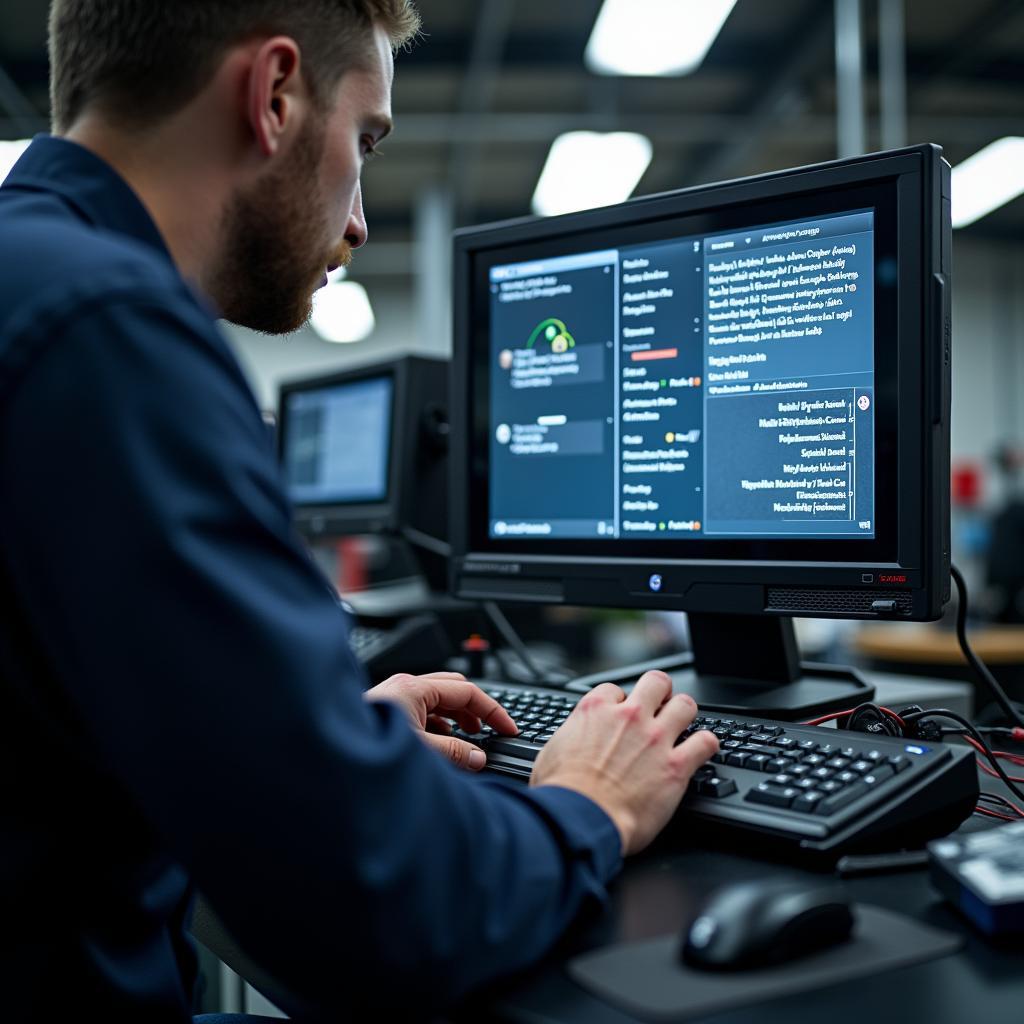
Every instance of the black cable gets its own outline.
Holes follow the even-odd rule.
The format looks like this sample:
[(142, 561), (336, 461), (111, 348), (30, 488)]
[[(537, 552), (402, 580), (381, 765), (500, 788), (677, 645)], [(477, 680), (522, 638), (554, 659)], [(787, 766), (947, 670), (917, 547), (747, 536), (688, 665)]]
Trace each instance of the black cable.
[(979, 796), (978, 800), (987, 804), (994, 804), (997, 806), (1005, 808), (1007, 813), (1013, 814), (1015, 817), (1024, 819), (1024, 812), (1010, 801), (1000, 795), (982, 792)]
[(962, 716), (946, 709), (935, 709), (915, 712), (902, 716), (907, 724), (924, 718), (935, 717), (943, 717), (957, 722), (963, 726), (964, 731), (972, 736), (982, 747), (988, 760), (1003, 782), (1012, 793), (1020, 799), (1024, 801), (1024, 791), (1020, 790), (1004, 770), (1000, 762), (984, 737), (971, 722)]
[(483, 601), (482, 606), (487, 616), (537, 684), (543, 685), (546, 681), (546, 677), (537, 666), (519, 635), (500, 609), (493, 601)]
[(957, 567), (951, 563), (950, 571), (958, 590), (958, 602), (956, 624), (957, 637), (964, 656), (978, 680), (989, 689), (1009, 720), (1019, 727), (1024, 728), (1024, 719), (1014, 706), (1001, 686), (989, 670), (977, 656), (971, 647), (966, 634), (966, 623), (968, 600), (968, 593), (965, 580)]

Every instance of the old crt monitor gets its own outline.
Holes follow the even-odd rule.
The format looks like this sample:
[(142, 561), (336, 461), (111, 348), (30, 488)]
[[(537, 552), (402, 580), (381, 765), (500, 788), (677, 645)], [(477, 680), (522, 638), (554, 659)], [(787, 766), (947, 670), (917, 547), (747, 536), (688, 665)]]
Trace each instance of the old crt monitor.
[(548, 219), (525, 219), (456, 233), (452, 415), (453, 591), (466, 598), (688, 611), (696, 661), (679, 680), (704, 705), (792, 716), (865, 698), (870, 688), (842, 670), (800, 671), (790, 616), (923, 620), (938, 618), (949, 589), (950, 169), (935, 146), (923, 146), (632, 200), (621, 205)]
[(447, 534), (447, 405), (448, 361), (411, 355), (346, 371), (287, 383), (280, 388), (278, 443), (287, 492), (294, 505), (298, 529), (311, 538), (380, 532), (403, 536), (408, 540), (445, 541)]

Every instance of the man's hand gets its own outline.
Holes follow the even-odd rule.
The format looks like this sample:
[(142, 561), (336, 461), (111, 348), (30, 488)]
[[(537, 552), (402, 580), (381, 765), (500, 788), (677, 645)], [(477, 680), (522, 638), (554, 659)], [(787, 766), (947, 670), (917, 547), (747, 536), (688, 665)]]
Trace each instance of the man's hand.
[(384, 700), (398, 704), (407, 714), (415, 727), (422, 731), (425, 741), (462, 768), (478, 771), (487, 763), (484, 752), (472, 744), (452, 736), (451, 718), (467, 733), (479, 733), (485, 723), (503, 735), (515, 735), (519, 729), (500, 704), (458, 673), (438, 672), (420, 676), (396, 674), (366, 692), (367, 700)]
[(624, 856), (645, 848), (669, 820), (695, 771), (720, 749), (714, 734), (701, 730), (676, 747), (675, 742), (696, 717), (697, 705), (687, 694), (672, 695), (671, 679), (661, 671), (646, 671), (628, 697), (619, 687), (606, 682), (585, 695), (536, 759), (530, 785), (556, 785), (574, 789), (591, 798), (608, 813), (620, 832)]

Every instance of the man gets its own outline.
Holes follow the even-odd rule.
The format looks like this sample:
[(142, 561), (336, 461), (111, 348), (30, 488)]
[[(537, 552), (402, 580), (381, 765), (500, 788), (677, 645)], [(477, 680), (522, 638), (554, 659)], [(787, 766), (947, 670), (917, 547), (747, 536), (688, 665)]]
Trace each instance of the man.
[(0, 594), (8, 611), (0, 626), (1, 769), (0, 876), (6, 934), (17, 942), (2, 958), (7, 1019), (185, 1021), (192, 1007), (196, 959), (185, 931), (195, 886), (249, 955), (280, 983), (291, 1012), (359, 1020), (369, 1013), (424, 1013), (540, 957), (585, 905), (600, 900), (622, 857), (644, 847), (670, 817), (693, 771), (718, 748), (707, 732), (673, 746), (696, 712), (661, 673), (646, 673), (628, 698), (612, 685), (589, 694), (538, 759), (531, 789), (515, 789), (471, 775), (473, 749), (444, 734), (443, 718), (516, 732), (506, 712), (459, 675), (397, 676), (363, 695), (361, 670), (348, 649), (346, 617), (298, 544), (257, 407), (213, 319), (218, 314), (262, 331), (283, 332), (301, 325), (324, 273), (367, 239), (358, 178), (363, 162), (390, 128), (391, 52), (415, 33), (419, 21), (408, 0), (55, 0), (51, 13), (53, 136), (35, 140), (0, 191)]

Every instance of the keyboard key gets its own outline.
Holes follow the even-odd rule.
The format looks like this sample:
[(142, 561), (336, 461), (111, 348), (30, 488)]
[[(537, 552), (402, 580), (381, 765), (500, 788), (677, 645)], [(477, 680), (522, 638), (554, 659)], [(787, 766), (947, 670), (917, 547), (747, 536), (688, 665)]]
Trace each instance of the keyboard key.
[(806, 765), (798, 764), (788, 765), (786, 770), (791, 776), (798, 778), (810, 775), (812, 769)]
[(801, 790), (811, 790), (816, 788), (818, 781), (811, 778), (801, 778), (794, 783), (795, 787)]
[(808, 754), (803, 760), (802, 763), (810, 767), (815, 767), (825, 764), (827, 758), (823, 755), (818, 753)]
[(901, 772), (910, 767), (910, 759), (904, 755), (895, 755), (887, 758), (886, 763), (897, 773)]
[(835, 793), (839, 791), (843, 788), (841, 784), (833, 780), (828, 780), (830, 781), (819, 782), (817, 788), (823, 792), (829, 794)]
[(724, 763), (737, 767), (744, 767), (747, 761), (752, 755), (739, 751), (731, 751), (724, 755)]
[(826, 799), (825, 794), (812, 790), (803, 793), (796, 799), (792, 805), (792, 810), (808, 813), (815, 813), (818, 809), (822, 801)]
[(789, 762), (782, 758), (774, 758), (769, 761), (766, 770), (773, 772), (782, 772), (786, 771), (789, 765)]
[(780, 736), (775, 739), (775, 746), (783, 750), (793, 750), (797, 745), (797, 741), (790, 737)]
[(798, 748), (806, 752), (814, 752), (817, 747), (817, 741), (811, 739), (798, 742)]
[(789, 807), (800, 794), (800, 791), (792, 787), (782, 787), (766, 782), (750, 790), (746, 796), (747, 801), (778, 807)]
[(753, 734), (750, 730), (742, 729), (737, 729), (732, 731), (731, 738), (737, 740), (748, 740)]
[(722, 798), (736, 793), (737, 789), (734, 779), (715, 776), (711, 778), (700, 781), (698, 791), (701, 796), (706, 796), (714, 798)]
[(869, 787), (864, 782), (858, 781), (844, 788), (840, 791), (827, 796), (818, 804), (817, 813), (822, 814), (830, 814), (848, 805), (869, 791)]
[(750, 754), (745, 762), (744, 767), (753, 770), (765, 771), (769, 770), (768, 766), (772, 758), (765, 754)]
[(828, 760), (826, 764), (833, 769), (840, 770), (847, 768), (850, 763), (849, 759), (841, 756), (837, 756)]
[(782, 773), (783, 774), (776, 774), (771, 776), (768, 781), (772, 784), (785, 787), (794, 785), (794, 779), (790, 775)]
[(858, 774), (862, 775), (870, 773), (874, 767), (873, 762), (863, 759), (850, 763), (850, 771), (856, 772)]
[(870, 774), (863, 776), (864, 781), (873, 785), (891, 778), (895, 773), (894, 769), (890, 766), (886, 764), (879, 764), (873, 768)]
[(813, 778), (824, 781), (831, 779), (834, 773), (831, 769), (825, 766), (821, 766), (812, 770), (810, 774)]

